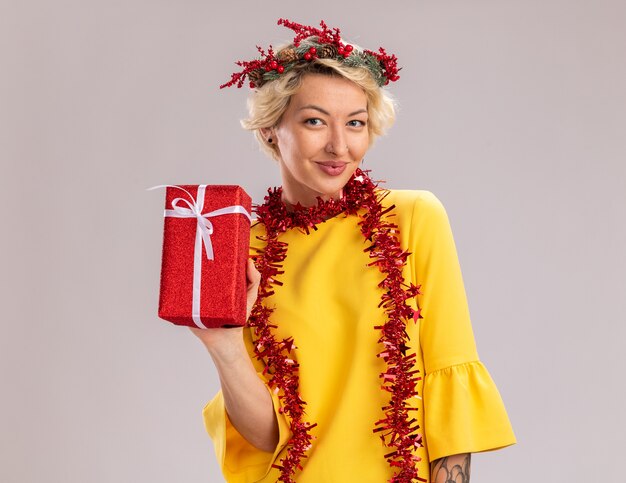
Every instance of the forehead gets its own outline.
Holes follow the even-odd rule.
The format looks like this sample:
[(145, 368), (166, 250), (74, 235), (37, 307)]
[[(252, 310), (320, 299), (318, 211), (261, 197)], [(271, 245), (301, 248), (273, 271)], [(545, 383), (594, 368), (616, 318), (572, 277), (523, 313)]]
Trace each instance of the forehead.
[(292, 96), (291, 103), (294, 109), (299, 109), (304, 106), (312, 104), (325, 109), (343, 110), (344, 108), (352, 111), (367, 107), (367, 97), (362, 88), (353, 82), (343, 77), (333, 77), (325, 75), (315, 74), (309, 74), (303, 78), (299, 90)]

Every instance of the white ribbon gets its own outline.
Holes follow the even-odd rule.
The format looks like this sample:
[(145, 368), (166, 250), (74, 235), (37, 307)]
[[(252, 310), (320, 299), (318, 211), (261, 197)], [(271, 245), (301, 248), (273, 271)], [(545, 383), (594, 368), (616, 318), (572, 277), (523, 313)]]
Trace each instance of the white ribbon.
[[(194, 251), (194, 262), (192, 304), (192, 319), (199, 328), (207, 328), (200, 319), (200, 305), (202, 262), (202, 244), (205, 248), (206, 259), (214, 260), (214, 254), (211, 239), (214, 230), (213, 225), (208, 218), (228, 214), (243, 214), (252, 222), (251, 214), (242, 205), (233, 205), (206, 213), (202, 213), (207, 185), (198, 185), (196, 200), (185, 188), (174, 185), (157, 185), (146, 190), (153, 190), (158, 188), (169, 187), (180, 189), (188, 195), (192, 202), (183, 198), (175, 198), (171, 204), (173, 209), (166, 209), (163, 217), (188, 218), (197, 218), (196, 235)], [(183, 202), (188, 208), (183, 207), (178, 204)]]

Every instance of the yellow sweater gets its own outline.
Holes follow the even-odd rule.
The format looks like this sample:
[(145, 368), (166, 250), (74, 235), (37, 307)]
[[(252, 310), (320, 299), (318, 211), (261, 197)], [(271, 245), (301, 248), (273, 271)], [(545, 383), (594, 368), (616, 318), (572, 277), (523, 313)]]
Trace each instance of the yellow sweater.
[[(293, 228), (278, 238), (289, 244), (280, 286), (263, 302), (276, 308), (270, 320), (278, 326), (277, 339), (293, 336), (296, 345), (295, 356), (300, 366), (300, 391), (305, 404), (305, 420), (319, 424), (310, 432), (316, 439), (295, 478), (298, 483), (387, 482), (394, 473), (383, 456), (391, 450), (383, 445), (378, 433), (373, 433), (374, 423), (382, 417), (382, 408), (388, 401), (388, 392), (382, 390), (379, 375), (385, 368), (384, 360), (375, 356), (381, 349), (377, 327), (385, 322), (384, 310), (378, 307), (382, 293), (377, 284), (384, 277), (376, 267), (365, 267), (372, 259), (362, 250), (367, 246), (357, 224), (359, 217), (341, 214), (318, 225), (318, 230), (307, 234)], [(500, 395), (486, 368), (479, 360), (474, 340), (460, 266), (446, 211), (440, 201), (428, 190), (391, 190), (382, 203), (387, 206), (395, 203), (393, 222), (399, 226), (401, 246), (411, 252), (405, 267), (404, 279), (422, 287), (412, 307), (420, 307), (423, 318), (407, 326), (411, 349), (417, 353), (416, 368), (422, 377), (417, 386), (419, 397), (412, 400), (425, 446), (417, 450), (419, 476), (429, 479), (429, 462), (448, 455), (497, 449), (515, 443), (515, 438)], [(246, 441), (230, 424), (221, 391), (202, 409), (205, 426), (213, 441), (218, 461), (227, 483), (276, 482), (280, 472), (270, 466), (285, 456), (290, 433), (288, 420), (278, 410), (281, 403), (277, 394), (271, 391), (280, 430), (280, 441), (274, 453), (260, 451)], [(244, 329), (248, 351), (262, 380), (263, 365), (254, 357), (250, 329)], [(252, 226), (251, 243), (252, 247), (264, 247), (256, 236), (264, 233), (262, 224)]]

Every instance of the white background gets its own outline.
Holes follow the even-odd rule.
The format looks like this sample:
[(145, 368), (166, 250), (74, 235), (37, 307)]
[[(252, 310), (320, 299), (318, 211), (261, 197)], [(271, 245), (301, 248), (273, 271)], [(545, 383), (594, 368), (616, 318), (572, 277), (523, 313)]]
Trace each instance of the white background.
[(624, 473), (617, 467), (625, 447), (623, 370), (625, 330), (626, 82), (626, 4), (620, 0), (327, 1), (219, 2), (180, 0), (42, 1), (1, 1), (0, 6), (0, 198), (3, 214), (0, 241), (1, 332), (0, 337), (0, 480), (4, 482), (114, 483), (221, 482), (211, 442), (204, 429), (200, 410), (220, 387), (209, 355), (190, 331), (157, 319), (164, 192), (144, 190), (162, 183), (240, 184), (260, 203), (267, 187), (280, 183), (275, 163), (261, 155), (251, 135), (239, 128), (248, 89), (217, 89), (237, 67), (233, 61), (255, 57), (255, 46), (291, 40), (291, 31), (275, 25), (279, 16), (316, 26), (321, 18), (342, 29), (345, 38), (373, 50), (382, 45), (399, 57), (401, 80), (389, 87), (401, 104), (396, 126), (366, 157), (365, 167), (390, 188), (430, 189), (442, 200), (450, 216), (465, 280), (479, 353), (501, 391), (519, 442), (509, 449), (474, 456), (472, 483), (621, 481)]

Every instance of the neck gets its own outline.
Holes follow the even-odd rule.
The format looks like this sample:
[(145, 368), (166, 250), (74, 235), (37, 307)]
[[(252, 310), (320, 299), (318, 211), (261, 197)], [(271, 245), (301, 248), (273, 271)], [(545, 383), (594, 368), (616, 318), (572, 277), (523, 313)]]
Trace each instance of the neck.
[(299, 204), (303, 207), (311, 207), (318, 206), (319, 202), (318, 197), (324, 201), (328, 201), (331, 199), (340, 200), (343, 196), (343, 189), (333, 195), (325, 194), (314, 194), (312, 193), (307, 196), (294, 196), (284, 185), (282, 188), (281, 200), (286, 204), (288, 211), (294, 211), (294, 206)]

